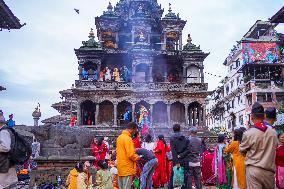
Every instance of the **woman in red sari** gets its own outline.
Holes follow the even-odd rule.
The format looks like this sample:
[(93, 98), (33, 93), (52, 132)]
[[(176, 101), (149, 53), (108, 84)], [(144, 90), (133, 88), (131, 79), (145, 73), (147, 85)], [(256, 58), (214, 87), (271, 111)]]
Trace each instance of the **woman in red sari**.
[(163, 135), (159, 135), (158, 138), (158, 140), (155, 148), (153, 152), (155, 153), (156, 157), (158, 160), (158, 164), (153, 177), (153, 184), (155, 188), (162, 187), (169, 181), (168, 172), (167, 167), (168, 169), (168, 161), (166, 157), (166, 153), (170, 151), (170, 150), (164, 139), (164, 137)]
[(276, 150), (276, 184), (279, 189), (284, 189), (284, 133), (279, 133), (281, 134), (278, 134), (279, 141), (279, 145)]
[(105, 160), (106, 154), (108, 152), (108, 148), (106, 144), (105, 145), (104, 140), (102, 137), (97, 140), (95, 137), (92, 145), (92, 154), (95, 158), (95, 162), (94, 163), (97, 168), (97, 162), (101, 160)]

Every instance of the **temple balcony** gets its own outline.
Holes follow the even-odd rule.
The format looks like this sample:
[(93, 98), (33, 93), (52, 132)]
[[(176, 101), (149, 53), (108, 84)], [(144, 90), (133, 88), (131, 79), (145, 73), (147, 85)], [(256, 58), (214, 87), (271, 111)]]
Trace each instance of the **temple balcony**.
[(158, 82), (151, 82), (145, 83), (141, 82), (137, 83), (113, 82), (101, 82), (85, 80), (76, 80), (75, 82), (75, 86), (77, 89), (94, 90), (114, 90), (129, 91), (133, 91), (137, 92), (142, 91), (166, 91), (164, 92), (171, 91), (189, 92), (200, 91), (205, 91), (209, 88), (207, 83), (180, 83)]

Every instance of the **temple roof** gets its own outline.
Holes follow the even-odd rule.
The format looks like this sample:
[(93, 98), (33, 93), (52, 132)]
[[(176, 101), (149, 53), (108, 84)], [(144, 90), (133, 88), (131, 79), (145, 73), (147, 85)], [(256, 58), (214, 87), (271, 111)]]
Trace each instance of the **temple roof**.
[(185, 46), (184, 44), (183, 51), (190, 52), (202, 52), (202, 49), (201, 51), (200, 46), (201, 45), (197, 46), (192, 43), (192, 39), (189, 33), (188, 36), (187, 43)]
[(168, 13), (164, 16), (165, 17), (161, 19), (166, 20), (180, 20), (179, 15), (178, 13), (176, 16), (176, 14), (172, 12), (171, 4), (169, 2), (169, 8)]
[(270, 18), (270, 22), (273, 23), (284, 23), (284, 5), (277, 13)]
[(26, 24), (21, 25), (19, 19), (15, 16), (14, 15), (7, 5), (5, 3), (3, 0), (0, 0), (0, 29), (19, 29)]

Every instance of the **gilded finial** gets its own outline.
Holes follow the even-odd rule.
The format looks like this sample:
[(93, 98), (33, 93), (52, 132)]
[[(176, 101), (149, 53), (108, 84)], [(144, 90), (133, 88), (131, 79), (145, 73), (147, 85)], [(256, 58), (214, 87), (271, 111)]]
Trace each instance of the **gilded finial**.
[(110, 1), (108, 6), (108, 8), (107, 6), (108, 11), (112, 11), (113, 7)]
[(93, 29), (92, 27), (89, 33), (89, 37), (88, 35), (89, 38), (94, 38), (94, 34)]
[(172, 12), (171, 3), (169, 3), (169, 10), (167, 11)]

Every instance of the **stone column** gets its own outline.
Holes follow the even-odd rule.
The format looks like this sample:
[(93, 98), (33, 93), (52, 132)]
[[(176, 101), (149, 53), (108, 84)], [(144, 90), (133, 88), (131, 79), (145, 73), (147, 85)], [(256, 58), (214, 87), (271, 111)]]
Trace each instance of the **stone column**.
[(82, 78), (82, 66), (80, 65), (78, 66), (79, 74), (79, 80), (83, 79)]
[(119, 37), (118, 36), (118, 32), (116, 32), (115, 36), (116, 44), (115, 42), (115, 47), (118, 48)]
[(204, 83), (204, 70), (203, 65), (200, 69), (201, 83)]
[(198, 110), (198, 126), (201, 127), (202, 127), (203, 123), (202, 118), (203, 120), (202, 115), (202, 107), (199, 107)]
[(182, 32), (179, 37), (179, 50), (182, 50)]
[(99, 114), (99, 103), (96, 103), (96, 107), (95, 116), (95, 123), (96, 125), (100, 123), (98, 122)]
[(187, 69), (186, 71), (187, 67), (186, 65), (183, 65), (183, 80), (182, 78), (183, 83), (187, 83)]
[(135, 104), (132, 104), (132, 122), (135, 122)]
[(153, 70), (153, 66), (151, 64), (149, 67), (149, 76), (148, 77), (150, 78), (147, 78), (148, 83), (149, 82), (153, 82), (152, 71)]
[(206, 129), (207, 125), (205, 124), (206, 116), (206, 107), (207, 106), (203, 105), (202, 113), (202, 117), (203, 127), (205, 127)]
[(153, 125), (153, 104), (150, 104), (150, 121)]
[(167, 112), (168, 122), (168, 126), (171, 127), (171, 121), (170, 112), (170, 108), (171, 104), (167, 104)]
[(117, 126), (117, 107), (118, 103), (114, 103), (113, 106), (114, 104), (114, 126)]
[(164, 34), (164, 43), (162, 49), (162, 50), (166, 50), (166, 44), (167, 40), (166, 39), (166, 31)]
[(196, 126), (196, 122), (197, 114), (196, 116), (197, 112), (197, 109), (195, 108), (193, 108), (193, 126)]
[(77, 125), (81, 125), (82, 124), (82, 120), (81, 115), (82, 114), (81, 109), (80, 103), (78, 103), (77, 110)]
[(192, 110), (193, 109), (189, 108), (189, 117), (188, 115), (189, 122), (189, 126), (192, 126)]
[(188, 116), (189, 118), (188, 113), (188, 106), (190, 105), (186, 104), (185, 105), (185, 125), (187, 126), (189, 123), (189, 121)]
[(132, 61), (132, 74), (131, 78), (132, 82), (136, 83), (135, 82), (135, 79), (134, 78), (136, 74), (135, 68), (135, 64), (134, 66)]

